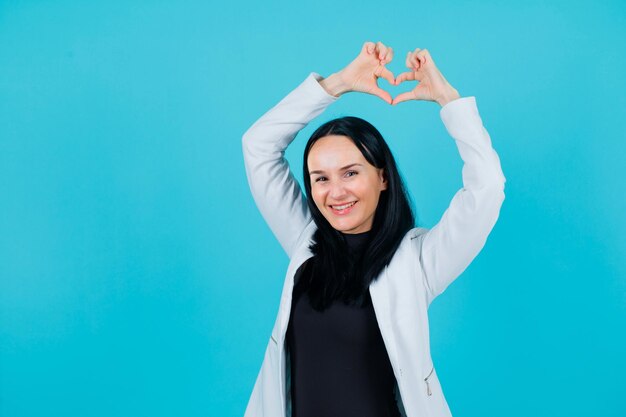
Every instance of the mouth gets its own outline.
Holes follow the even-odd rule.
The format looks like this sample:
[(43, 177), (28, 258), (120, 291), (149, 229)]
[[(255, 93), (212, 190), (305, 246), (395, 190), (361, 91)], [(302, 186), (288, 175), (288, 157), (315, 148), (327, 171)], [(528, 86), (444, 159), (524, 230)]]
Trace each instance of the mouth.
[(339, 205), (330, 205), (331, 210), (334, 214), (339, 215), (344, 215), (350, 213), (358, 201), (352, 201), (352, 202)]

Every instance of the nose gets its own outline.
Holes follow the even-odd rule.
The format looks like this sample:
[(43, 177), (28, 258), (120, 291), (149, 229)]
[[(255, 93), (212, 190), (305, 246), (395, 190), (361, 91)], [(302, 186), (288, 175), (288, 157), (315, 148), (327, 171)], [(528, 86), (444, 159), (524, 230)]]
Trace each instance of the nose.
[(343, 184), (339, 181), (335, 181), (330, 184), (329, 196), (330, 198), (333, 202), (343, 202), (348, 193), (346, 191)]

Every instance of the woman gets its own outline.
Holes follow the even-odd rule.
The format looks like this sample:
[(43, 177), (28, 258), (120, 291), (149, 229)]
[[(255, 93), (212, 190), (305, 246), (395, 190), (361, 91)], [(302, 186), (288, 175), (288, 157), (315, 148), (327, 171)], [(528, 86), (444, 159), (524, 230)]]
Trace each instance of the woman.
[[(440, 73), (426, 49), (409, 52), (405, 62), (410, 71), (395, 77), (385, 66), (393, 58), (393, 49), (379, 43), (365, 42), (358, 56), (347, 67), (325, 79), (313, 71), (302, 83), (252, 125), (243, 136), (244, 161), (251, 192), (260, 211), (290, 259), (277, 318), (244, 416), (274, 417), (380, 416), (451, 416), (430, 353), (427, 307), (469, 264), (481, 250), (498, 217), (504, 197), (504, 178), (499, 159), (481, 122), (474, 97), (462, 98)], [(283, 154), (298, 132), (343, 94), (351, 91), (373, 94), (393, 105), (406, 100), (432, 100), (441, 105), (440, 115), (463, 160), (463, 187), (455, 195), (440, 221), (431, 230), (414, 226), (414, 218), (406, 192), (391, 152), (379, 132), (370, 123), (352, 116), (327, 121), (314, 132), (306, 145), (304, 161), (305, 198)], [(395, 85), (407, 80), (419, 80), (415, 89), (393, 98), (376, 84), (380, 77)]]

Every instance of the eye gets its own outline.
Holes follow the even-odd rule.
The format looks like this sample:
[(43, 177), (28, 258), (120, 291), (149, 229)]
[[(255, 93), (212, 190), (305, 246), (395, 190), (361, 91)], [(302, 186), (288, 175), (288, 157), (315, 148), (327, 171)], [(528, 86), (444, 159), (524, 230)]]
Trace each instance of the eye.
[[(346, 175), (351, 176), (357, 175), (359, 173), (356, 171), (348, 171), (347, 170)], [(351, 173), (355, 175), (349, 175), (347, 174), (352, 174)]]
[(317, 182), (318, 182), (322, 180), (323, 179), (325, 179), (325, 177), (319, 177), (314, 181)]

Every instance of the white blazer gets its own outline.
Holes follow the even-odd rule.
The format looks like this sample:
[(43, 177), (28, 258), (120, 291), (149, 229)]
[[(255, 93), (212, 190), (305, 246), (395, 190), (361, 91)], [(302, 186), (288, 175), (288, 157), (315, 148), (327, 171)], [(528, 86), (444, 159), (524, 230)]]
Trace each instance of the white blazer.
[[(452, 417), (430, 354), (428, 308), (433, 299), (443, 292), (452, 281), (462, 273), (483, 247), (498, 217), (504, 198), (504, 178), (498, 155), (492, 147), (490, 138), (481, 121), (474, 97), (465, 97), (451, 101), (440, 109), (440, 115), (448, 132), (454, 139), (464, 163), (462, 171), (463, 186), (455, 195), (439, 222), (431, 229), (416, 227), (407, 232), (390, 263), (369, 287), (377, 320), (396, 379), (395, 393), (402, 415), (408, 417)], [(263, 217), (290, 259), (286, 274), (277, 318), (267, 345), (264, 358), (245, 412), (245, 417), (291, 417), (290, 360), (285, 347), (285, 336), (290, 315), (295, 273), (303, 262), (313, 256), (308, 247), (316, 227), (306, 203), (306, 198), (289, 168), (284, 152), (300, 130), (339, 98), (328, 93), (318, 82), (323, 77), (312, 71), (303, 82), (253, 124), (243, 135), (242, 145), (246, 172), (253, 197)]]

